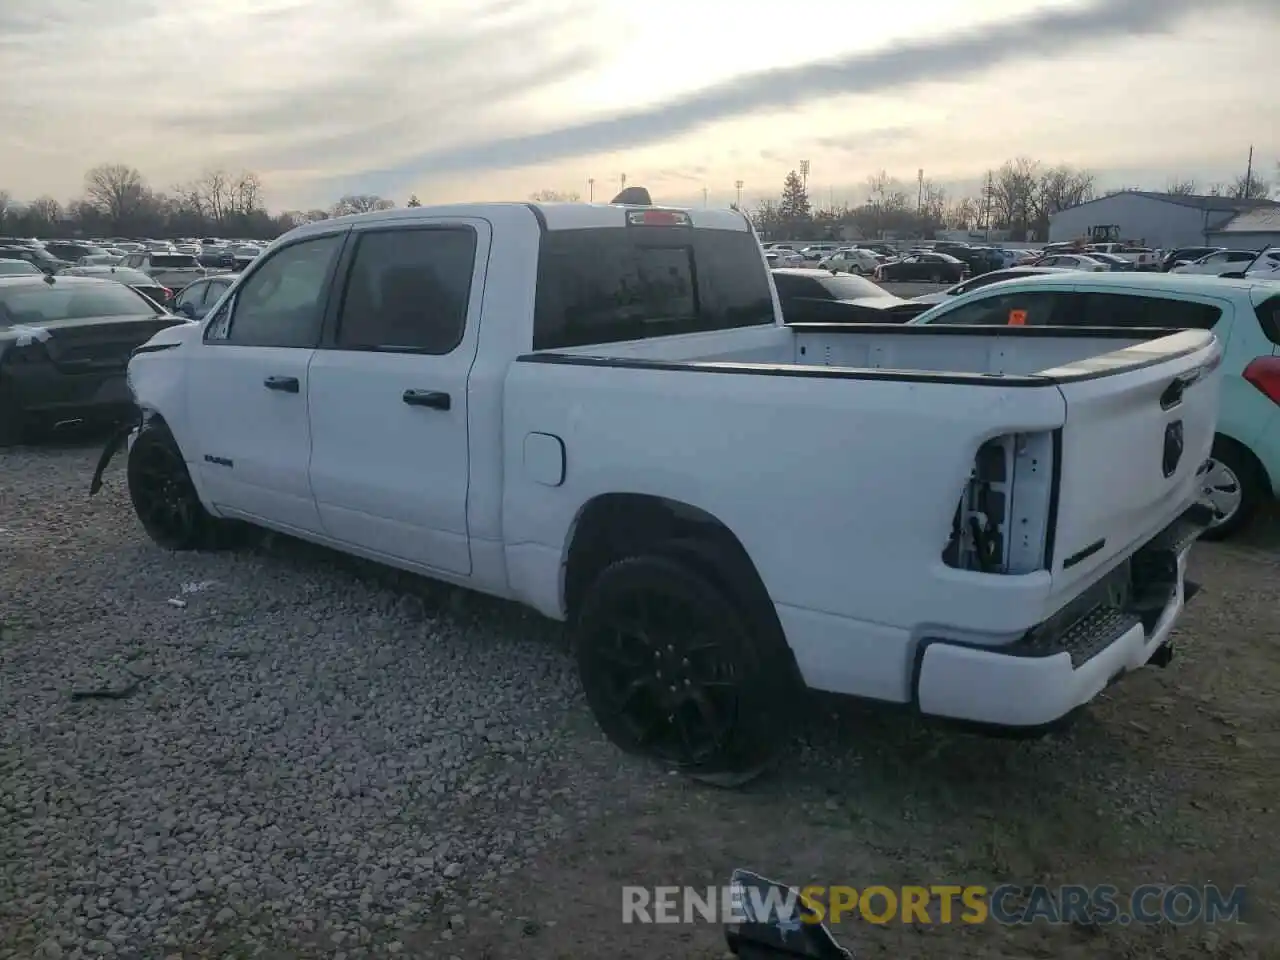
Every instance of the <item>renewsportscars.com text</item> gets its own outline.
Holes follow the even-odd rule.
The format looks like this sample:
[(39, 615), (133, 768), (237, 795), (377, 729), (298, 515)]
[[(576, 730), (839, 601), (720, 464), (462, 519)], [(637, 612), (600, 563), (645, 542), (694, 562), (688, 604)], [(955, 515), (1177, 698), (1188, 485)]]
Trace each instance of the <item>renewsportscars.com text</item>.
[(939, 885), (922, 886), (807, 886), (798, 893), (793, 890), (720, 887), (623, 887), (623, 923), (771, 922), (777, 919), (811, 923), (838, 922), (855, 919), (870, 923), (983, 924), (1019, 925), (1039, 922), (1053, 924), (1177, 924), (1240, 922), (1246, 892), (1240, 885), (1226, 890), (1213, 886), (1143, 884), (1127, 893), (1112, 885), (1019, 886)]

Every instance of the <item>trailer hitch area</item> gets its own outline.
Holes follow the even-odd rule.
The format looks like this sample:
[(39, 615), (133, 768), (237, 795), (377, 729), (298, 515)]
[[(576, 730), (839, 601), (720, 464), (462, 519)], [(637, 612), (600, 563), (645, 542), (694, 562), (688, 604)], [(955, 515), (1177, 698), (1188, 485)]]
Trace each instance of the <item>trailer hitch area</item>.
[(1159, 647), (1154, 651), (1149, 659), (1148, 664), (1156, 667), (1165, 668), (1171, 663), (1174, 655), (1174, 650), (1171, 642), (1166, 642)]

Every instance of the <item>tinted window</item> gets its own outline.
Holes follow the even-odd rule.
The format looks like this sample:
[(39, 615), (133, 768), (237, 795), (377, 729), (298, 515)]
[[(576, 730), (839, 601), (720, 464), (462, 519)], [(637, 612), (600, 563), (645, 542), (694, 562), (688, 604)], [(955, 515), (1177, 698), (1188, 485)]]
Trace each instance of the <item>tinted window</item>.
[(52, 286), (42, 282), (28, 285), (0, 287), (0, 328), (22, 325), (38, 325), (63, 320), (116, 316), (150, 316), (156, 314), (155, 306), (127, 286), (106, 282), (83, 281)]
[(38, 274), (40, 271), (32, 264), (26, 261), (20, 260), (12, 260), (0, 259), (0, 275), (25, 275)]
[(965, 283), (958, 288), (958, 293), (964, 293), (981, 288), (992, 283), (998, 282), (1022, 276), (1024, 274), (1012, 274), (1000, 272), (992, 272), (978, 277)]
[(750, 232), (653, 226), (551, 231), (542, 236), (535, 318), (534, 349), (549, 349), (774, 323), (773, 304), (766, 270), (761, 262), (758, 242)]
[(1216, 307), (1183, 300), (1132, 295), (1093, 292), (1074, 295), (1067, 317), (1058, 321), (1073, 325), (1123, 327), (1140, 327), (1174, 329), (1211, 329), (1221, 316), (1221, 310)]
[(817, 279), (807, 276), (782, 273), (775, 273), (773, 277), (776, 289), (780, 299), (791, 299), (805, 297), (812, 297), (826, 299), (831, 297)]
[(859, 277), (844, 275), (820, 279), (816, 282), (823, 289), (829, 297), (840, 300), (846, 300), (873, 297), (882, 297), (887, 295), (885, 289), (870, 281)]
[(304, 347), (314, 345), (317, 341), (332, 269), (343, 240), (342, 235), (332, 235), (301, 241), (280, 249), (246, 280), (238, 294), (210, 326), (207, 335), (210, 340), (224, 339), (234, 344), (283, 347)]
[(1256, 254), (1249, 252), (1235, 252), (1227, 255), (1227, 260), (1230, 262), (1238, 262), (1251, 261), (1256, 258)]
[(180, 268), (199, 267), (198, 262), (194, 256), (187, 254), (152, 254), (150, 258), (151, 266), (159, 268)]
[(1052, 292), (1016, 292), (1001, 295), (989, 296), (977, 301), (956, 307), (930, 320), (929, 324), (964, 325), (1009, 325), (1021, 318), (1023, 325), (1046, 326), (1053, 322), (1054, 306), (1059, 295)]
[(204, 296), (208, 289), (208, 285), (203, 283), (195, 283), (185, 288), (178, 297), (175, 302), (175, 306), (180, 307), (189, 304), (195, 306), (202, 305)]
[(337, 335), (337, 345), (342, 348), (446, 354), (453, 350), (463, 338), (476, 251), (476, 235), (472, 229), (459, 227), (378, 231), (361, 234), (347, 282)]

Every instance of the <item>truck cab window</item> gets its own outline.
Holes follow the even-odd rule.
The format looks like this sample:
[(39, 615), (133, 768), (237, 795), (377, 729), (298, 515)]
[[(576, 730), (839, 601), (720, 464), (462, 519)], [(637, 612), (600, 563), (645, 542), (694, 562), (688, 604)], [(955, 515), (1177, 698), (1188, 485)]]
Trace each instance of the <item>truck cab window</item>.
[(342, 245), (343, 235), (329, 235), (301, 241), (279, 249), (256, 272), (249, 276), (229, 305), (229, 324), (216, 321), (210, 326), (209, 339), (224, 339), (231, 344), (279, 347), (312, 347), (318, 340), (325, 300), (335, 260)]
[(449, 353), (463, 340), (477, 241), (471, 227), (385, 229), (360, 235), (345, 291), (337, 334), (337, 347), (343, 349), (412, 352), (440, 355)]

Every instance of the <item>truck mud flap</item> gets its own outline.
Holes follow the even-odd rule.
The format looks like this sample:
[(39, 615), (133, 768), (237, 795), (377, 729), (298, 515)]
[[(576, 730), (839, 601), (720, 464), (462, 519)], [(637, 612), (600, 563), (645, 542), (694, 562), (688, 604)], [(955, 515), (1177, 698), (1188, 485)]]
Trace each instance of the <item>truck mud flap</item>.
[(89, 497), (93, 496), (102, 488), (102, 477), (106, 469), (115, 455), (138, 426), (136, 422), (130, 422), (117, 429), (109, 439), (99, 459), (89, 487)]

